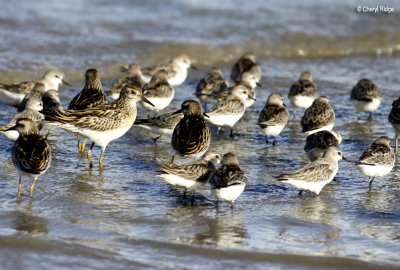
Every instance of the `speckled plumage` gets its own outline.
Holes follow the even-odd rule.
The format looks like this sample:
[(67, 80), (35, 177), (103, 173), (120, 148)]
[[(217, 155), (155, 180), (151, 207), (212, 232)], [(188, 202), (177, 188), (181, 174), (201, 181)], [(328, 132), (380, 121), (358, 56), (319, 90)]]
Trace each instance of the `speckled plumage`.
[(339, 133), (332, 131), (323, 130), (312, 134), (307, 137), (304, 149), (307, 154), (308, 158), (312, 161), (313, 161), (321, 157), (323, 153), (328, 147), (333, 146), (339, 147), (339, 146), (342, 142), (343, 138), (342, 137)]
[(307, 108), (301, 120), (302, 132), (310, 135), (316, 132), (323, 130), (331, 130), (333, 127), (335, 119), (335, 114), (332, 108), (329, 103), (329, 99), (323, 96), (315, 99), (311, 106)]
[(175, 91), (173, 87), (168, 83), (167, 76), (167, 72), (164, 70), (158, 70), (152, 77), (149, 83), (145, 84), (143, 90), (144, 96), (154, 104), (154, 107), (147, 104), (148, 103), (141, 102), (141, 104), (145, 109), (158, 112), (158, 111), (162, 110), (168, 106), (172, 101), (175, 95)]
[(131, 64), (130, 63), (128, 67), (125, 71), (124, 69), (124, 74), (117, 79), (113, 84), (113, 85), (110, 89), (109, 96), (114, 100), (118, 99), (119, 96), (122, 88), (125, 86), (130, 85), (136, 85), (142, 88), (144, 84), (144, 83), (142, 79), (142, 73), (139, 65), (135, 63)]
[(205, 153), (208, 149), (211, 141), (211, 137), (210, 130), (204, 118), (201, 106), (197, 101), (192, 100), (188, 100), (183, 102), (180, 109), (175, 113), (183, 113), (184, 116), (179, 122), (174, 129), (171, 141), (173, 147), (179, 155), (184, 156), (190, 156), (196, 159)]
[(379, 89), (371, 80), (363, 78), (364, 79), (359, 80), (357, 84), (353, 88), (350, 94), (350, 98), (357, 112), (363, 111), (370, 112), (369, 120), (372, 117), (372, 112), (376, 110), (379, 106), (381, 102), (382, 98), (382, 94), (381, 94)]
[(206, 74), (204, 78), (201, 79), (196, 88), (196, 96), (201, 102), (208, 103), (213, 103), (213, 104), (217, 102), (215, 95), (217, 95), (223, 91), (228, 87), (228, 81), (224, 77), (221, 70), (217, 68), (213, 68)]
[(252, 53), (246, 53), (240, 57), (234, 65), (231, 72), (230, 76), (232, 80), (236, 83), (241, 83), (243, 74), (247, 73), (252, 75), (255, 76), (257, 84), (260, 81), (261, 77), (261, 71), (256, 59), (255, 55)]
[(311, 72), (306, 71), (301, 74), (299, 79), (290, 88), (288, 96), (291, 102), (293, 109), (300, 108), (308, 108), (317, 97), (316, 86), (313, 84)]

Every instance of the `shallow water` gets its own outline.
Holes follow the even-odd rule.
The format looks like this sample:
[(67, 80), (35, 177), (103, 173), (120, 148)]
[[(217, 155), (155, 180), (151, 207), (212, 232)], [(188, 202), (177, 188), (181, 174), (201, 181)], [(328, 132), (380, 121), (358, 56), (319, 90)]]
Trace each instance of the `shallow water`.
[[(44, 69), (61, 68), (73, 86), (59, 90), (64, 107), (83, 85), (84, 70), (89, 67), (99, 68), (106, 88), (119, 75), (118, 66), (136, 60), (145, 66), (184, 52), (192, 57), (200, 71), (191, 70), (185, 83), (176, 88), (176, 96), (168, 111), (177, 109), (183, 100), (192, 99), (196, 84), (211, 66), (219, 66), (228, 77), (233, 61), (245, 50), (254, 50), (262, 69), (262, 87), (257, 90), (257, 100), (234, 130), (238, 133), (231, 140), (227, 131), (219, 138), (213, 135), (211, 147), (222, 153), (230, 151), (235, 153), (250, 183), (232, 210), (228, 204), (222, 204), (217, 210), (207, 186), (197, 197), (193, 207), (182, 200), (181, 193), (156, 177), (150, 162), (168, 163), (172, 151), (169, 138), (161, 138), (155, 146), (151, 134), (134, 127), (123, 137), (110, 143), (105, 153), (104, 168), (100, 173), (97, 165), (90, 171), (86, 159), (78, 155), (75, 137), (59, 129), (49, 138), (53, 152), (53, 166), (37, 181), (33, 200), (29, 198), (30, 179), (23, 179), (23, 193), (20, 201), (16, 200), (18, 176), (11, 160), (12, 143), (0, 136), (0, 260), (4, 269), (204, 269), (237, 268), (260, 269), (322, 269), (394, 269), (400, 267), (400, 174), (398, 162), (390, 174), (376, 179), (369, 193), (367, 179), (350, 164), (341, 161), (335, 181), (325, 187), (319, 196), (306, 192), (301, 196), (290, 186), (274, 181), (272, 176), (297, 169), (308, 161), (303, 150), (305, 138), (300, 132), (301, 110), (288, 124), (280, 136), (275, 147), (265, 145), (265, 139), (255, 124), (270, 92), (282, 92), (291, 113), (290, 103), (286, 96), (291, 85), (305, 69), (311, 70), (319, 95), (328, 95), (336, 114), (335, 129), (343, 135), (344, 141), (341, 147), (347, 159), (355, 159), (380, 135), (395, 136), (387, 120), (392, 100), (398, 98), (400, 26), (399, 13), (385, 14), (355, 13), (359, 1), (305, 1), (301, 3), (274, 1), (270, 4), (259, 1), (242, 3), (238, 1), (179, 1), (167, 2), (147, 1), (143, 3), (128, 1), (54, 1), (43, 0), (0, 3), (0, 19), (3, 41), (0, 45), (0, 80), (9, 82), (40, 77)], [(381, 88), (384, 98), (372, 121), (366, 121), (367, 113), (359, 121), (348, 98), (351, 88), (362, 77), (370, 78)], [(0, 103), (0, 123), (6, 123), (14, 112), (13, 108)], [(101, 151), (96, 147), (93, 155), (96, 163)], [(393, 1), (381, 1), (400, 10)], [(139, 105), (139, 116), (147, 114)]]

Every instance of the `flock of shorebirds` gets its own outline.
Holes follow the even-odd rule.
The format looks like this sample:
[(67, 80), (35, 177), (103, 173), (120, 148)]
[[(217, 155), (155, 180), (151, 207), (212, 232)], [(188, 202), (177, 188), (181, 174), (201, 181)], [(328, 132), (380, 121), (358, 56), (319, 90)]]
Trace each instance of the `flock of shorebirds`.
[[(51, 147), (46, 138), (54, 125), (77, 136), (79, 152), (84, 153), (87, 139), (92, 142), (87, 154), (89, 166), (93, 167), (91, 152), (95, 144), (102, 148), (98, 166), (102, 169), (105, 149), (110, 142), (122, 136), (134, 125), (141, 127), (159, 135), (154, 142), (161, 136), (171, 136), (171, 144), (176, 156), (193, 157), (194, 161), (178, 166), (173, 166), (174, 154), (169, 165), (154, 164), (160, 172), (159, 176), (171, 184), (182, 187), (193, 191), (191, 201), (193, 205), (194, 192), (208, 182), (217, 199), (233, 203), (242, 193), (247, 183), (245, 175), (233, 153), (226, 153), (222, 156), (218, 152), (208, 149), (212, 138), (208, 123), (218, 127), (217, 136), (223, 126), (229, 128), (233, 137), (233, 127), (243, 116), (247, 108), (253, 105), (256, 97), (256, 89), (261, 78), (261, 71), (254, 54), (245, 52), (233, 66), (230, 77), (234, 84), (230, 86), (219, 68), (212, 68), (198, 84), (195, 93), (199, 101), (185, 100), (178, 111), (147, 118), (137, 118), (137, 101), (147, 110), (156, 113), (168, 107), (175, 95), (174, 87), (184, 83), (191, 64), (190, 58), (185, 55), (177, 56), (167, 63), (146, 68), (133, 64), (122, 68), (123, 76), (117, 79), (108, 91), (104, 91), (97, 69), (88, 69), (85, 74), (85, 86), (71, 101), (67, 109), (62, 108), (58, 95), (58, 89), (64, 81), (64, 74), (57, 70), (49, 70), (40, 80), (11, 84), (0, 83), (0, 101), (16, 106), (19, 112), (11, 121), (0, 128), (0, 132), (15, 143), (12, 149), (12, 160), (19, 174), (18, 199), (21, 194), (21, 180), (23, 175), (34, 179), (30, 189), (31, 198), (37, 178), (48, 170), (52, 160)], [(339, 147), (343, 139), (339, 133), (332, 131), (336, 115), (325, 96), (318, 97), (310, 72), (305, 71), (290, 89), (288, 95), (294, 111), (299, 108), (306, 108), (301, 121), (302, 132), (308, 135), (304, 148), (311, 162), (294, 172), (280, 175), (275, 178), (299, 189), (312, 191), (318, 195), (325, 185), (332, 181), (338, 170), (338, 161), (342, 159), (353, 162), (360, 171), (369, 178), (370, 188), (374, 178), (389, 173), (394, 165), (397, 152), (397, 139), (400, 134), (400, 98), (394, 101), (389, 117), (396, 134), (395, 154), (390, 147), (390, 139), (385, 136), (378, 138), (363, 152), (358, 161), (351, 161), (344, 158)], [(276, 139), (288, 122), (289, 114), (280, 93), (272, 93), (268, 98), (265, 106), (260, 113), (257, 124), (264, 135), (274, 137), (272, 144), (276, 145)], [(370, 112), (369, 118), (380, 105), (382, 96), (377, 86), (369, 79), (360, 79), (351, 91), (350, 98), (357, 112)], [(107, 96), (114, 101), (107, 103)], [(213, 107), (207, 110), (209, 103)]]

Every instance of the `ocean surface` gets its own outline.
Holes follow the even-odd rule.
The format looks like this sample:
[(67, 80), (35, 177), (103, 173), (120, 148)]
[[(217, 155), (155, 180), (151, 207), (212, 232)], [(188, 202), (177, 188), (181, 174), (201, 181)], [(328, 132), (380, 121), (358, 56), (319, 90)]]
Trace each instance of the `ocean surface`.
[[(102, 172), (98, 169), (99, 147), (93, 149), (94, 168), (90, 170), (86, 159), (77, 153), (76, 137), (57, 128), (49, 138), (53, 152), (53, 165), (36, 183), (33, 200), (29, 196), (30, 179), (24, 178), (21, 200), (17, 200), (18, 175), (11, 161), (12, 142), (0, 136), (0, 269), (308, 269), (400, 269), (400, 166), (398, 161), (389, 175), (376, 178), (370, 191), (367, 179), (351, 163), (341, 162), (335, 180), (324, 188), (318, 197), (308, 191), (299, 196), (295, 188), (275, 181), (273, 176), (299, 168), (308, 162), (303, 148), (306, 136), (300, 133), (301, 109), (294, 117), (287, 94), (292, 83), (297, 80), (302, 71), (311, 71), (319, 95), (328, 96), (336, 114), (335, 130), (342, 134), (344, 141), (341, 147), (345, 157), (356, 160), (376, 137), (384, 135), (394, 138), (394, 132), (387, 119), (393, 100), (400, 96), (400, 2), (391, 0), (373, 1), (362, 0), (250, 1), (176, 0), (172, 1), (84, 0), (57, 1), (47, 0), (21, 0), (0, 2), (0, 82), (8, 83), (40, 78), (47, 69), (56, 68), (65, 72), (67, 81), (73, 85), (59, 89), (64, 107), (83, 87), (85, 70), (92, 67), (98, 69), (106, 90), (120, 74), (119, 67), (133, 61), (145, 66), (167, 61), (180, 53), (188, 54), (199, 71), (191, 70), (185, 83), (175, 88), (176, 94), (171, 106), (162, 112), (177, 110), (185, 99), (194, 99), (195, 86), (211, 67), (218, 66), (228, 78), (233, 62), (245, 52), (253, 51), (262, 69), (261, 87), (257, 89), (257, 100), (237, 125), (234, 138), (230, 138), (228, 130), (216, 138), (214, 126), (211, 148), (223, 153), (234, 152), (250, 183), (232, 208), (223, 202), (217, 210), (207, 185), (196, 197), (194, 207), (182, 199), (182, 190), (170, 186), (157, 177), (151, 162), (168, 163), (173, 152), (169, 138), (161, 138), (155, 146), (152, 139), (155, 135), (134, 127), (124, 136), (108, 144)], [(256, 125), (259, 114), (271, 92), (281, 92), (291, 114), (289, 123), (277, 140), (277, 146), (265, 145), (265, 138)], [(369, 114), (362, 114), (360, 121), (349, 99), (350, 89), (364, 76), (378, 85), (383, 95), (381, 106), (373, 114), (373, 120), (366, 120)], [(7, 123), (16, 112), (15, 108), (0, 103), (0, 124)], [(146, 116), (147, 112), (139, 106), (139, 116)]]

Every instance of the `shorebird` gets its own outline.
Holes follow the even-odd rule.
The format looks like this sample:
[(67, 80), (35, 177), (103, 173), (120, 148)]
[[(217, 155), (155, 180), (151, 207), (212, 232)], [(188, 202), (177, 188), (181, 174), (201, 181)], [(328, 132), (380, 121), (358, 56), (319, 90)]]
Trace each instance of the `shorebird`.
[(64, 80), (64, 73), (58, 70), (49, 70), (44, 74), (43, 78), (38, 80), (32, 81), (26, 81), (12, 84), (8, 84), (0, 83), (0, 100), (4, 102), (12, 104), (21, 102), (25, 95), (31, 91), (34, 87), (37, 82), (43, 83), (46, 91), (52, 89), (58, 90), (59, 86), (63, 83), (69, 86), (72, 86)]
[(218, 169), (210, 180), (210, 183), (213, 194), (217, 197), (217, 204), (218, 206), (218, 200), (230, 201), (232, 208), (234, 202), (242, 193), (248, 181), (244, 174), (244, 171), (240, 167), (237, 159), (234, 154), (229, 152), (223, 156), (223, 160), (222, 167)]
[(378, 88), (371, 80), (363, 78), (363, 79), (359, 80), (357, 84), (353, 88), (350, 94), (350, 98), (359, 116), (361, 111), (370, 113), (368, 119), (368, 120), (372, 119), (372, 112), (376, 110), (379, 106), (382, 100), (382, 96)]
[[(217, 68), (212, 68), (198, 84), (196, 88), (196, 92), (195, 94), (198, 99), (203, 103), (208, 104), (208, 103), (215, 104), (217, 101), (215, 97), (216, 96), (227, 88), (229, 84), (227, 80), (224, 77), (221, 70)], [(206, 105), (205, 108), (206, 111)]]
[(143, 107), (147, 110), (153, 111), (157, 112), (167, 107), (172, 101), (175, 95), (175, 91), (173, 87), (168, 83), (167, 76), (167, 72), (164, 70), (158, 70), (152, 77), (149, 83), (144, 85), (143, 90), (144, 96), (155, 106), (151, 106), (144, 102), (140, 102)]
[(328, 147), (333, 146), (339, 147), (343, 140), (342, 136), (338, 133), (334, 131), (323, 130), (312, 134), (307, 137), (304, 149), (310, 161), (313, 161), (321, 157), (325, 151)]
[(289, 115), (284, 103), (283, 102), (283, 98), (281, 94), (277, 93), (274, 93), (269, 96), (265, 106), (261, 112), (260, 112), (257, 125), (259, 126), (262, 132), (266, 137), (266, 143), (268, 143), (268, 136), (270, 135), (274, 136), (273, 145), (277, 144), (276, 143), (276, 138), (281, 132), (287, 123)]
[(382, 176), (388, 174), (392, 169), (394, 165), (395, 161), (395, 155), (392, 151), (390, 147), (390, 139), (386, 136), (382, 136), (375, 140), (369, 148), (364, 151), (360, 157), (358, 162), (355, 164), (362, 174), (369, 177), (369, 188), (371, 188), (373, 180), (377, 176)]
[(160, 70), (165, 70), (167, 73), (168, 83), (172, 86), (177, 86), (183, 83), (187, 76), (187, 72), (190, 67), (197, 70), (197, 68), (192, 65), (190, 59), (187, 55), (183, 54), (173, 58), (169, 63), (143, 68), (142, 71), (142, 78), (145, 83), (148, 83), (153, 75)]
[(256, 63), (256, 58), (254, 54), (248, 52), (241, 56), (234, 65), (232, 69), (230, 77), (235, 83), (241, 83), (243, 74), (247, 73), (252, 75), (255, 76), (257, 84), (260, 81), (261, 77), (261, 71), (259, 66), (257, 62)]
[(282, 174), (276, 177), (277, 181), (281, 181), (289, 184), (299, 189), (300, 189), (299, 196), (303, 190), (308, 190), (314, 192), (317, 196), (325, 185), (331, 182), (335, 176), (338, 170), (338, 160), (344, 159), (341, 151), (338, 147), (330, 146), (324, 153), (322, 157), (308, 164), (303, 167), (292, 173), (286, 174)]
[(291, 102), (293, 108), (293, 112), (294, 116), (297, 108), (307, 108), (311, 106), (313, 102), (317, 97), (316, 88), (313, 83), (311, 73), (308, 71), (306, 71), (301, 73), (300, 77), (297, 82), (294, 83), (290, 88), (288, 96)]
[(388, 119), (392, 126), (395, 132), (395, 155), (397, 155), (398, 151), (398, 138), (400, 134), (400, 98), (398, 99), (393, 101), (392, 106)]
[(37, 123), (28, 118), (20, 118), (14, 126), (9, 128), (10, 131), (16, 129), (20, 134), (17, 140), (16, 140), (12, 149), (12, 161), (19, 174), (18, 197), (20, 199), (21, 191), (21, 184), (22, 176), (27, 176), (34, 179), (30, 189), (30, 196), (32, 197), (35, 184), (38, 178), (47, 171), (50, 166), (52, 160), (50, 144), (40, 135)]
[[(83, 89), (72, 99), (68, 107), (68, 110), (83, 110), (105, 104), (107, 103), (106, 97), (101, 84), (99, 72), (95, 69), (92, 68), (85, 71), (85, 85)], [(78, 140), (78, 150), (80, 153), (84, 153), (85, 146), (87, 141), (86, 137), (82, 145), (80, 142), (80, 138), (78, 134), (77, 138)]]
[(76, 134), (89, 139), (93, 141), (87, 155), (89, 162), (89, 166), (93, 167), (91, 159), (91, 152), (94, 144), (99, 145), (102, 149), (98, 167), (103, 168), (103, 160), (105, 149), (110, 142), (124, 135), (131, 127), (136, 119), (137, 111), (136, 103), (140, 100), (147, 100), (143, 95), (141, 89), (137, 86), (133, 85), (124, 87), (118, 99), (113, 102), (82, 110), (67, 110), (63, 112), (56, 110), (57, 112), (44, 116), (48, 123), (59, 127), (71, 133)]
[(237, 85), (227, 97), (221, 101), (214, 105), (212, 109), (206, 113), (209, 117), (205, 119), (214, 125), (218, 126), (217, 134), (219, 134), (219, 131), (222, 126), (230, 127), (231, 131), (230, 136), (233, 137), (233, 126), (241, 119), (245, 112), (245, 100), (250, 97), (248, 91), (245, 86), (241, 85)]
[(215, 173), (216, 169), (215, 164), (219, 164), (221, 161), (221, 157), (219, 153), (213, 150), (210, 150), (204, 155), (203, 159), (198, 161), (194, 161), (178, 166), (172, 167), (161, 165), (155, 167), (161, 170), (162, 174), (156, 175), (162, 178), (170, 184), (176, 186), (184, 187), (184, 198), (186, 195), (186, 190), (189, 189), (193, 191), (191, 202), (193, 206), (194, 200), (195, 191), (204, 186), (209, 180), (211, 176)]
[(137, 118), (135, 122), (134, 121), (134, 126), (137, 126), (150, 131), (159, 135), (159, 136), (153, 139), (155, 144), (158, 139), (164, 135), (168, 136), (172, 136), (173, 132), (174, 129), (177, 124), (183, 117), (183, 113), (165, 113), (167, 114), (160, 115), (156, 117), (150, 118)]
[[(199, 102), (192, 100), (186, 100), (181, 105), (181, 109), (175, 112), (175, 114), (179, 113), (183, 113), (184, 116), (175, 127), (171, 139), (171, 143), (176, 152), (181, 156), (186, 157), (191, 157), (196, 159), (204, 154), (208, 150), (211, 140), (210, 130), (204, 118), (201, 106)], [(173, 155), (170, 165), (173, 164), (174, 157)]]
[(137, 85), (142, 88), (144, 84), (142, 78), (142, 73), (139, 65), (135, 63), (129, 65), (127, 69), (123, 69), (124, 74), (116, 80), (113, 84), (113, 85), (107, 93), (111, 99), (115, 100), (119, 97), (121, 90), (124, 86), (131, 85)]
[(44, 115), (40, 112), (43, 108), (43, 103), (40, 95), (32, 95), (27, 104), (25, 110), (15, 115), (13, 119), (7, 124), (0, 127), (0, 133), (9, 139), (13, 141), (17, 140), (20, 134), (17, 129), (9, 129), (14, 127), (19, 119), (26, 119), (28, 118), (33, 121), (37, 125), (41, 124), (44, 119)]
[(325, 95), (314, 100), (311, 106), (307, 108), (301, 120), (302, 132), (306, 134), (306, 135), (310, 135), (319, 131), (326, 130), (330, 131), (333, 128), (335, 119), (335, 114), (332, 108), (329, 103), (329, 99)]

